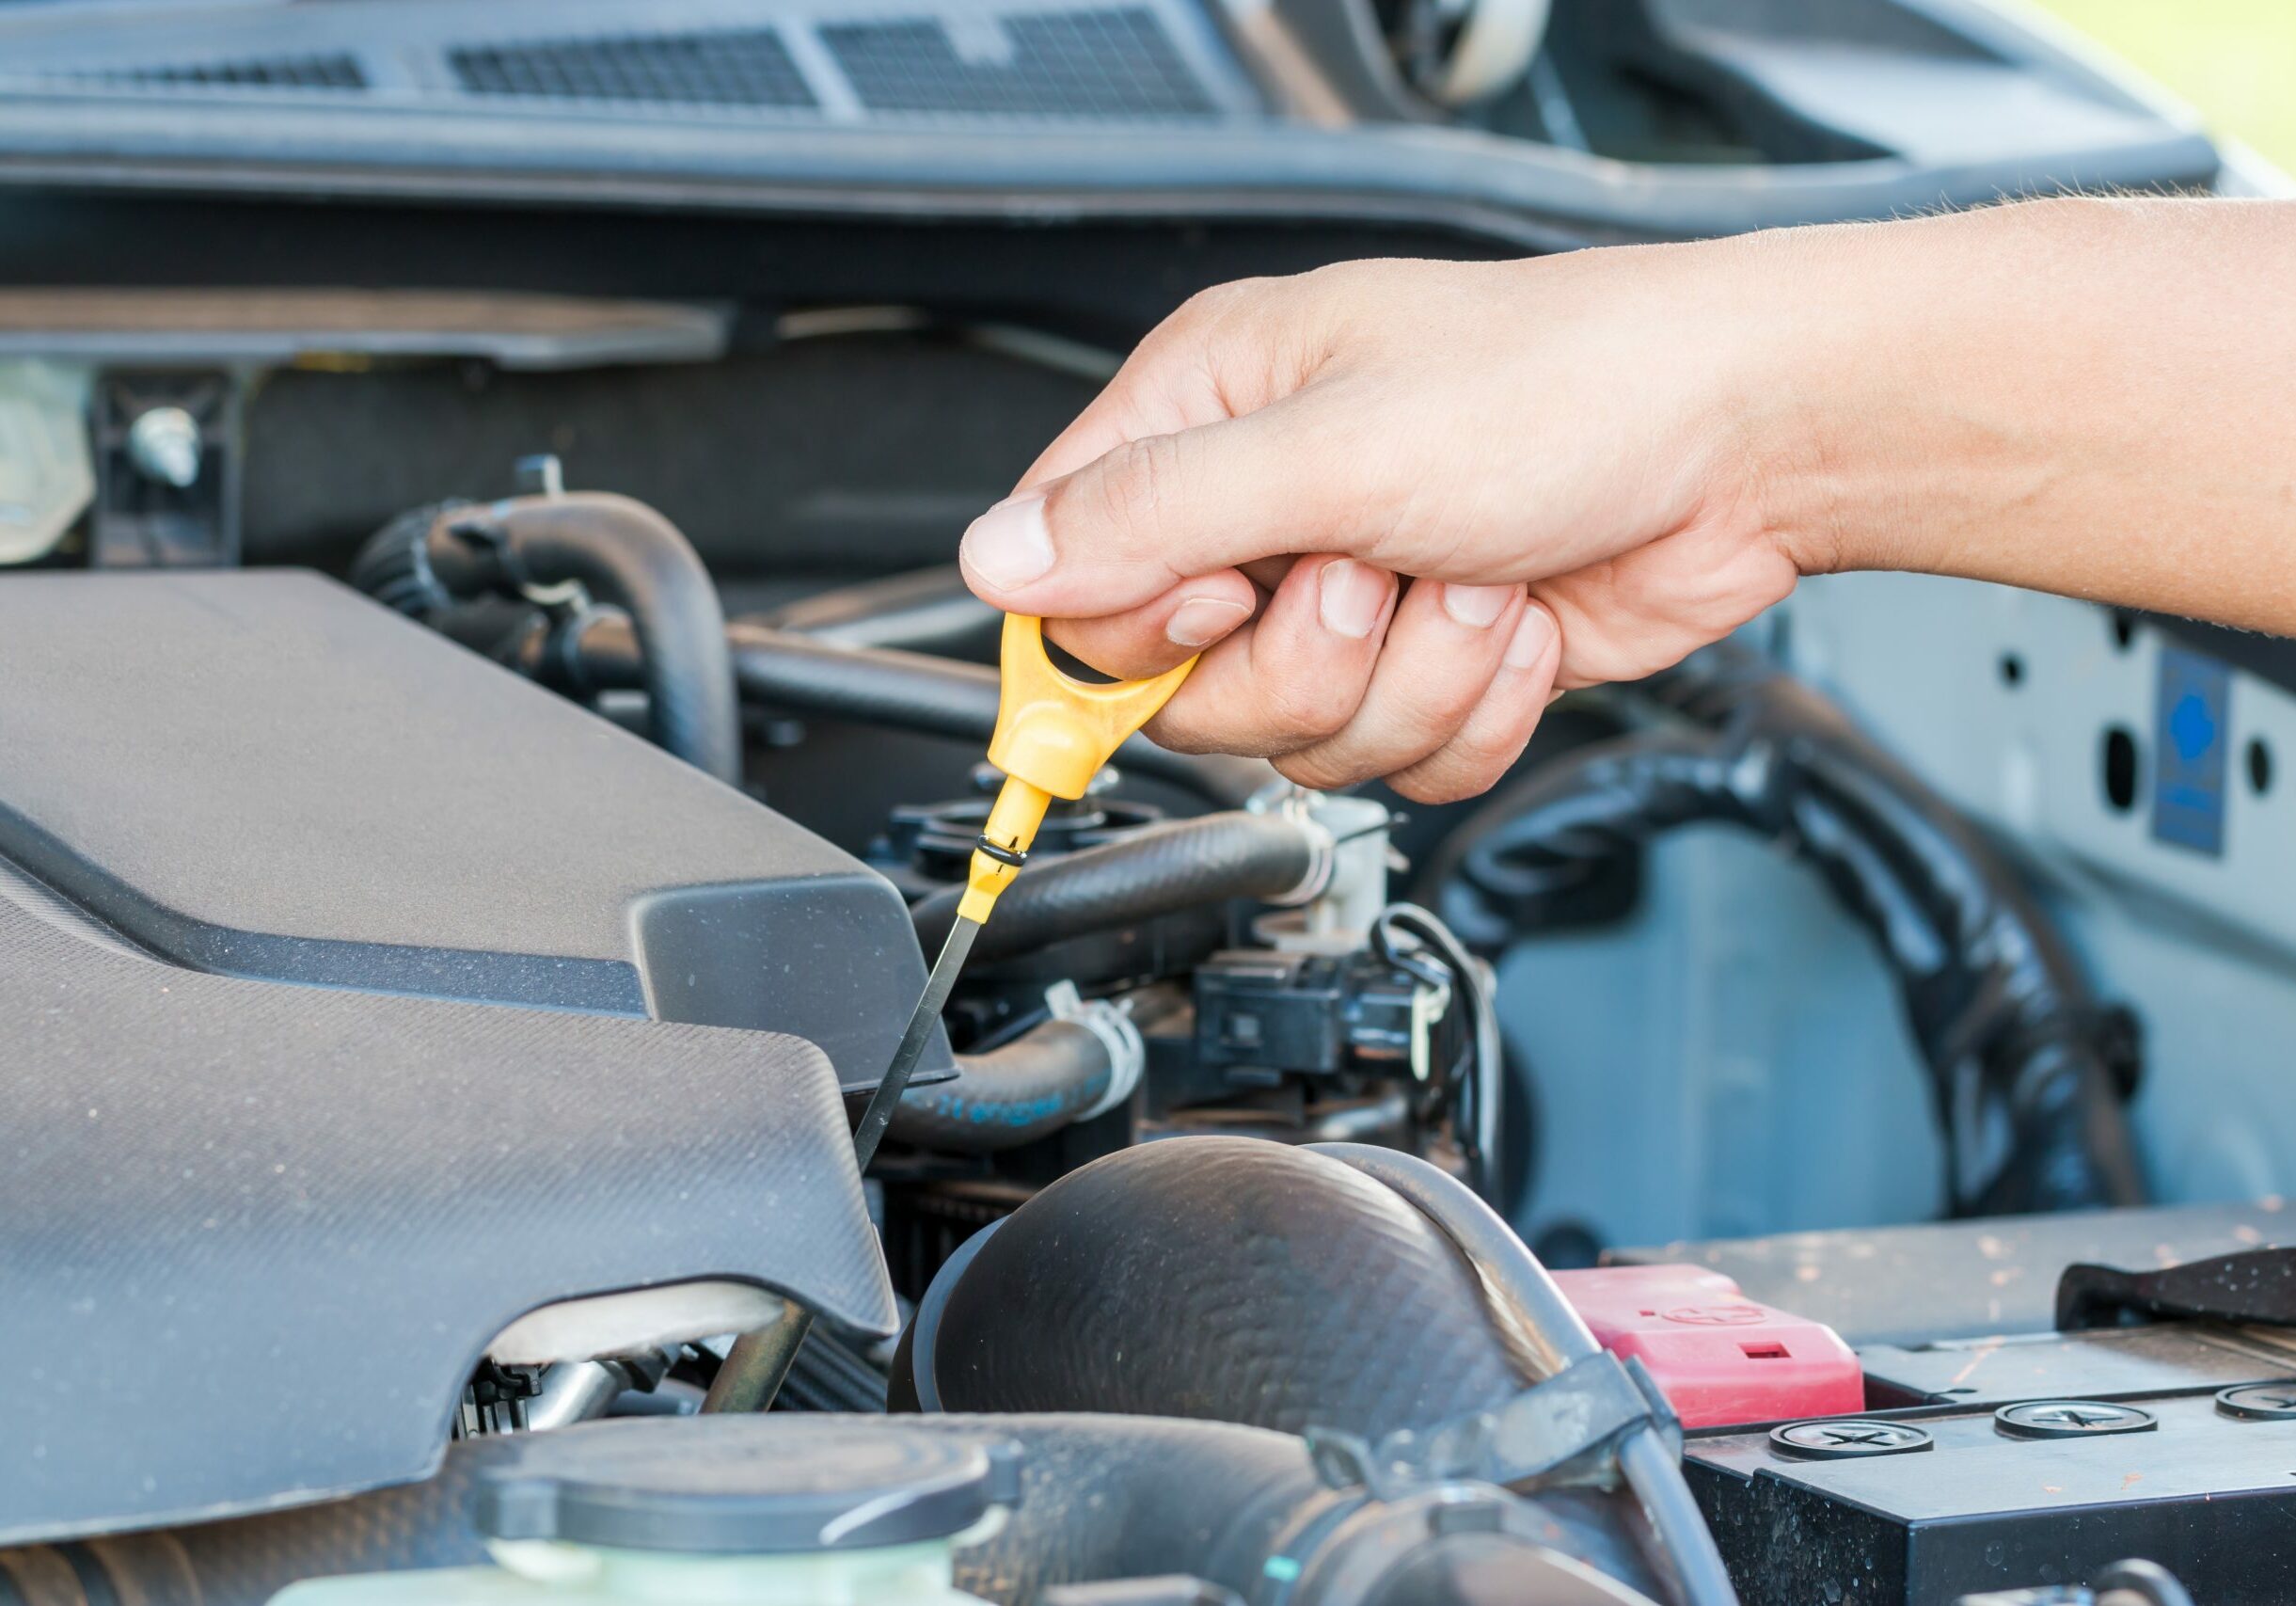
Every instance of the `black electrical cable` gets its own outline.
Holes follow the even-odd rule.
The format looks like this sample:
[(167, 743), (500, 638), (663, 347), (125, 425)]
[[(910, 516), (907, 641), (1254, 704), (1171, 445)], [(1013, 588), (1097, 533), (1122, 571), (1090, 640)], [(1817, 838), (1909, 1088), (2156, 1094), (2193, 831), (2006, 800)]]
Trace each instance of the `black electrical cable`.
[(1446, 921), (1473, 944), (1492, 949), (1552, 918), (1601, 861), (1686, 824), (1727, 822), (1764, 836), (1819, 870), (1838, 902), (1869, 931), (1898, 981), (1908, 1026), (1932, 1073), (1934, 1100), (1947, 1141), (1947, 1198), (1955, 1214), (1988, 1214), (2141, 1203), (2145, 1195), (2122, 1102), (2133, 1051), (2122, 1017), (2098, 1005), (2058, 930), (1999, 851), (1950, 804), (1861, 733), (1837, 706), (1758, 656), (1727, 646), (1700, 655), (1650, 691), (1691, 723), (1594, 744), (1549, 763), (1481, 811), (1449, 840), (1422, 878)]
[(1383, 910), (1372, 929), (1372, 943), (1383, 959), (1406, 968), (1416, 968), (1417, 959), (1395, 943), (1392, 933), (1401, 930), (1417, 938), (1439, 955), (1445, 980), (1451, 990), (1455, 1008), (1464, 1005), (1470, 1016), (1469, 1064), (1457, 1081), (1458, 1091), (1465, 1096), (1468, 1119), (1461, 1122), (1464, 1144), (1479, 1193), (1487, 1199), (1500, 1199), (1500, 1126), (1506, 1073), (1503, 1043), (1496, 1009), (1480, 966), (1454, 934), (1432, 912), (1411, 903), (1395, 903)]

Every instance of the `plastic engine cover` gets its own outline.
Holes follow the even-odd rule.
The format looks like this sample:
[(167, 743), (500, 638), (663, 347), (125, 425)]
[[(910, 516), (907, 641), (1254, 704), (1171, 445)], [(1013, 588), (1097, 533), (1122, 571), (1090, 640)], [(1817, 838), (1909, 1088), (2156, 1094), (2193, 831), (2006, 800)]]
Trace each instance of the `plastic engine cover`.
[[(925, 976), (907, 910), (888, 882), (814, 835), (600, 719), (320, 576), (275, 571), (144, 574), (33, 574), (0, 579), (0, 853), (157, 955), (196, 969), (263, 979), (787, 1031), (821, 1045), (850, 1089), (881, 1074)], [(949, 1068), (944, 1041), (928, 1051), (925, 1071)]]
[(289, 574), (29, 575), (0, 580), (0, 1545), (272, 1508), (426, 1475), (438, 1462), (464, 1379), (505, 1325), (546, 1303), (666, 1282), (727, 1278), (780, 1289), (839, 1319), (886, 1331), (895, 1317), (830, 1058), (880, 1068), (924, 973), (904, 908), (888, 884), (802, 830), (611, 725), (320, 578)]

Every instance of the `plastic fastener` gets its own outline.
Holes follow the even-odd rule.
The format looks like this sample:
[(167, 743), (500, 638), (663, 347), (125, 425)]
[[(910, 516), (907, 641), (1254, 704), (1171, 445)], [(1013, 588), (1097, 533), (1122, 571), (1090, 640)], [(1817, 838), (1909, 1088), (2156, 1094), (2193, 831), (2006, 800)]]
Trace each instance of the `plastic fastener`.
[(1693, 1428), (1852, 1415), (1864, 1409), (1864, 1381), (1859, 1359), (1829, 1327), (1750, 1300), (1732, 1280), (1717, 1272), (1692, 1265), (1648, 1265), (1559, 1271), (1554, 1280), (1603, 1346), (1623, 1358), (1639, 1358), (1686, 1426)]

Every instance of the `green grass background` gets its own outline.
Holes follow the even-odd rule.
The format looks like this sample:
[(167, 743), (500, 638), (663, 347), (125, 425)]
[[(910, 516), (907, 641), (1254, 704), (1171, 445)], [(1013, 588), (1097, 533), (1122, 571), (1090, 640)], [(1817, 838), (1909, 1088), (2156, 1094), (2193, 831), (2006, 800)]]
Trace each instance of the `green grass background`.
[(2287, 171), (2296, 172), (2296, 0), (2040, 0), (2043, 6), (2195, 107), (2215, 132), (2241, 139)]

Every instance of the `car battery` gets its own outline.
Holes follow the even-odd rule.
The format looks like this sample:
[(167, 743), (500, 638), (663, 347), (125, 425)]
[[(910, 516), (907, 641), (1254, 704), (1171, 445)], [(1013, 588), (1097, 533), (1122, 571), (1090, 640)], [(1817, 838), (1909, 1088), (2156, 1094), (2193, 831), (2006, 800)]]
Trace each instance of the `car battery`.
[(1981, 1592), (2085, 1584), (2129, 1556), (2161, 1563), (2209, 1606), (2281, 1606), (2296, 1598), (2296, 1348), (2288, 1331), (2185, 1323), (1862, 1351), (1874, 1397), (1944, 1403), (1695, 1436), (1686, 1444), (1685, 1468), (1747, 1606), (1945, 1606)]
[(1555, 1280), (1602, 1345), (1621, 1358), (1639, 1359), (1687, 1429), (1861, 1411), (1867, 1403), (1860, 1360), (1830, 1328), (1749, 1299), (1730, 1278), (1699, 1266), (1660, 1264), (1556, 1271)]

